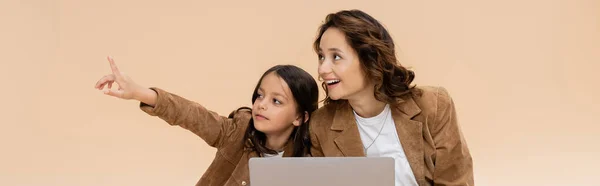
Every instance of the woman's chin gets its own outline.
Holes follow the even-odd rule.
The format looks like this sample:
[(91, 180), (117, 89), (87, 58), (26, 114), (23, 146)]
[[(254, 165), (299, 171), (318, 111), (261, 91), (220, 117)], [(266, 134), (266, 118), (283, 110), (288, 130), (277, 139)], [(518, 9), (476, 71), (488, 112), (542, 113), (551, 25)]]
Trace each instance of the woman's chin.
[(335, 101), (340, 100), (344, 98), (342, 96), (338, 94), (333, 93), (328, 95), (329, 99), (330, 99)]

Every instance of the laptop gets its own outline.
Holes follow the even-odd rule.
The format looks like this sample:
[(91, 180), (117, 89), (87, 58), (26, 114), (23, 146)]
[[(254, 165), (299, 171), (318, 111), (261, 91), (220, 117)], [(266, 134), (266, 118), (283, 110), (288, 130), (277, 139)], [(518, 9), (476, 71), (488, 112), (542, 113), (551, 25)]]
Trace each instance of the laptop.
[(250, 186), (332, 186), (336, 185), (351, 186), (369, 186), (373, 185), (380, 186), (395, 186), (395, 178), (394, 159), (390, 157), (287, 157), (283, 158), (251, 158), (249, 161)]

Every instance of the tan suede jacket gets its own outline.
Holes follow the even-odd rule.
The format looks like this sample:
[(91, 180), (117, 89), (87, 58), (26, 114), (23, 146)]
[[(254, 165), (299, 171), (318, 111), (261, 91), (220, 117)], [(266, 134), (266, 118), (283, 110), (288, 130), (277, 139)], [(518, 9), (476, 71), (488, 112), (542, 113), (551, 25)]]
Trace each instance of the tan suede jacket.
[[(151, 116), (157, 116), (171, 125), (179, 126), (192, 132), (204, 140), (209, 145), (218, 149), (213, 161), (196, 185), (199, 186), (221, 186), (225, 185), (229, 186), (240, 185), (244, 186), (249, 185), (249, 171), (248, 162), (250, 158), (259, 156), (255, 151), (246, 150), (244, 142), (244, 135), (251, 117), (251, 112), (248, 110), (241, 110), (236, 113), (234, 118), (225, 117), (208, 110), (201, 105), (181, 97), (158, 88), (151, 88), (157, 92), (158, 97), (154, 107), (141, 103), (139, 108)], [(293, 144), (288, 144), (283, 155), (285, 157), (291, 156)]]
[[(391, 105), (392, 114), (400, 141), (418, 184), (424, 186), (436, 185), (470, 186), (474, 185), (473, 167), (472, 158), (468, 149), (467, 144), (461, 133), (456, 114), (454, 104), (446, 89), (439, 87), (418, 87), (414, 94), (408, 94), (397, 101), (397, 105)], [(329, 104), (319, 109), (313, 113), (310, 124), (311, 138), (313, 145), (311, 151), (313, 156), (343, 156), (347, 157), (356, 156), (365, 156), (365, 154), (359, 132), (351, 106), (344, 101), (339, 103)]]

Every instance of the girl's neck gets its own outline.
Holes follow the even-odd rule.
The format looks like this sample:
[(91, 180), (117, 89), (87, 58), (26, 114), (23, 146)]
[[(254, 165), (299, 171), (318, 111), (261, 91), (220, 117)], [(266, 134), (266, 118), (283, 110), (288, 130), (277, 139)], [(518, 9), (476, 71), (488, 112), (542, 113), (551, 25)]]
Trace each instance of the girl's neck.
[(294, 127), (292, 127), (279, 134), (266, 134), (266, 141), (265, 146), (270, 149), (280, 152), (284, 150), (287, 144)]

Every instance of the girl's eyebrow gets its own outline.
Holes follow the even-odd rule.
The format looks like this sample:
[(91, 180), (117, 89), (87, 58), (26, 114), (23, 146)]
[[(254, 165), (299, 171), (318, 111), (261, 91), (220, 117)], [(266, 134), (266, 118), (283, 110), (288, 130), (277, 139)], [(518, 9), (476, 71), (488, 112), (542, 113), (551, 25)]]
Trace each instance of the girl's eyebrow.
[[(287, 94), (282, 94), (277, 92), (273, 92), (271, 93), (275, 96), (279, 96), (286, 100), (287, 102), (288, 98), (286, 95)], [(259, 91), (264, 92), (263, 88), (261, 87), (259, 87)]]

